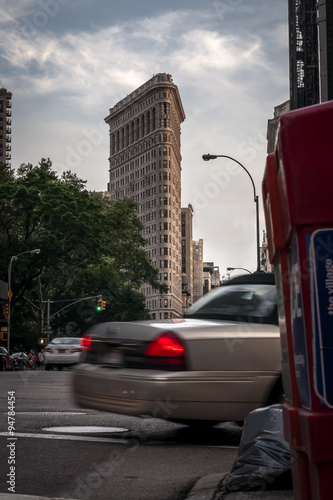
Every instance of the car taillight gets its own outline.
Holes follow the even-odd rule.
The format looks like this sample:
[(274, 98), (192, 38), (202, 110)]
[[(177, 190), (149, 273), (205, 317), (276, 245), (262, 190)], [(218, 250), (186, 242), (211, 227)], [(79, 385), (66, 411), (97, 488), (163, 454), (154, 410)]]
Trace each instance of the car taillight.
[(53, 352), (52, 349), (53, 348), (47, 347), (45, 348), (45, 352), (49, 352), (52, 353)]
[(82, 350), (90, 351), (91, 349), (91, 336), (83, 335), (80, 339), (80, 346)]
[(168, 366), (170, 367), (185, 368), (185, 349), (183, 344), (176, 334), (169, 332), (165, 332), (155, 339), (149, 344), (145, 354), (149, 364), (154, 364), (156, 368), (160, 368), (162, 369)]
[(70, 351), (73, 353), (77, 352), (81, 352), (81, 350), (84, 350), (80, 347), (78, 348), (74, 348)]

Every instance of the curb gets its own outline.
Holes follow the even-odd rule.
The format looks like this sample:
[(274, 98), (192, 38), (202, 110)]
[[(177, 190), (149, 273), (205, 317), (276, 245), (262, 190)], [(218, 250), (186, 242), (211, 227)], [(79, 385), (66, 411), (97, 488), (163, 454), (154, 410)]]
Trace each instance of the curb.
[(223, 500), (223, 486), (224, 480), (228, 474), (226, 473), (217, 473), (213, 474), (204, 476), (197, 481), (192, 489), (186, 498), (186, 500)]

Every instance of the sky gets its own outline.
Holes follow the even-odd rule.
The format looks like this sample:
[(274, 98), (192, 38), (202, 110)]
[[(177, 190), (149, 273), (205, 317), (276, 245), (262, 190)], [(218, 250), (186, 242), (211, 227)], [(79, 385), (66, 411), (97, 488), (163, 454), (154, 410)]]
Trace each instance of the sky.
[[(182, 207), (193, 206), (193, 235), (195, 240), (203, 239), (204, 261), (213, 261), (224, 275), (227, 267), (242, 267), (254, 272), (256, 268), (256, 225), (253, 180), (260, 207), (260, 241), (265, 229), (261, 188), (267, 153), (267, 120), (274, 117), (274, 108), (289, 99), (288, 22), (288, 0), (140, 0), (0, 0), (0, 84), (12, 93), (12, 167), (16, 168), (23, 163), (37, 164), (43, 158), (50, 158), (57, 174), (70, 170), (87, 182), (87, 190), (106, 191), (108, 179), (109, 136), (105, 118), (113, 106), (157, 73), (171, 74), (180, 94), (186, 118), (181, 127), (182, 179)], [(249, 174), (233, 160), (221, 158), (208, 162), (202, 161), (202, 154), (229, 155), (246, 168)]]

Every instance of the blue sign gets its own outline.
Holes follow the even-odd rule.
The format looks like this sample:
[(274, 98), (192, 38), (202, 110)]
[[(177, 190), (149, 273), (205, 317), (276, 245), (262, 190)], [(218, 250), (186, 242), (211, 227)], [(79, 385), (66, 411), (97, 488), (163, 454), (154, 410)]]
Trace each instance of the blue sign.
[(311, 409), (311, 395), (309, 377), (309, 370), (307, 350), (306, 333), (305, 329), (303, 301), (300, 264), (299, 260), (298, 243), (296, 234), (292, 241), (289, 257), (290, 273), (290, 290), (291, 312), (291, 322), (293, 339), (294, 355), (296, 378), (300, 400), (303, 407), (307, 409)]
[(314, 356), (314, 372), (315, 390), (318, 395), (328, 406), (333, 408), (333, 229), (316, 230), (311, 236), (309, 250), (309, 254), (311, 265), (311, 278), (310, 283), (312, 314), (314, 337), (314, 347), (315, 351)]

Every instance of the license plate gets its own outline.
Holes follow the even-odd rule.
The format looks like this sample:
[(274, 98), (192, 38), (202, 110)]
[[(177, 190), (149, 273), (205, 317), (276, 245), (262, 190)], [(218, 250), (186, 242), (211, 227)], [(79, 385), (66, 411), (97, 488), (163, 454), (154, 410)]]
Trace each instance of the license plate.
[(122, 366), (123, 364), (123, 355), (121, 351), (112, 351), (114, 352), (109, 352), (104, 354), (102, 358), (102, 364), (106, 364), (114, 366)]
[(64, 349), (58, 349), (58, 353), (64, 353), (67, 351)]

